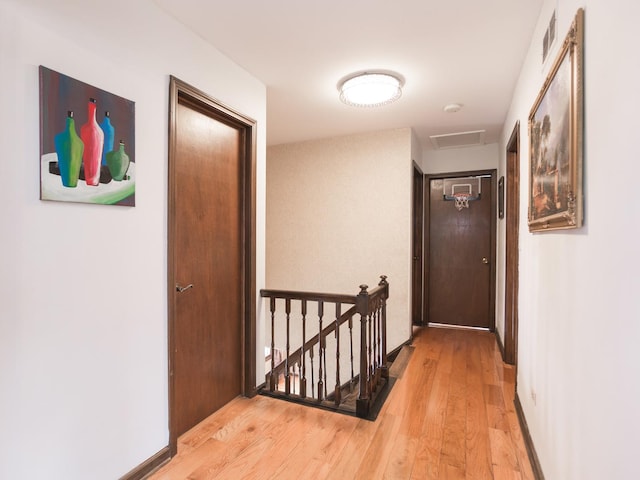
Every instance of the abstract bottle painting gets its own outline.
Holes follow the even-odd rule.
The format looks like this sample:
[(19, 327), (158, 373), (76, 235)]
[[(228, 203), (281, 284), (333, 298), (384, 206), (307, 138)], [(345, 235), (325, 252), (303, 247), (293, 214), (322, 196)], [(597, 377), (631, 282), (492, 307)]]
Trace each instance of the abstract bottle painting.
[[(41, 199), (58, 201), (135, 206), (135, 108), (133, 102), (44, 67), (40, 65), (40, 159)], [(121, 140), (119, 145), (113, 145), (116, 132)], [(104, 112), (104, 116), (98, 124), (98, 112)]]

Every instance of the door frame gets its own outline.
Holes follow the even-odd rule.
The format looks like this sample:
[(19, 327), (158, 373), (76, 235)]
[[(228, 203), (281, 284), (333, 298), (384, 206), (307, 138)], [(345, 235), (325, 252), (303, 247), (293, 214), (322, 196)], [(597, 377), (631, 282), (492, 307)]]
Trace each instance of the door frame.
[(241, 297), (243, 301), (241, 307), (241, 340), (242, 376), (241, 383), (242, 395), (250, 397), (257, 395), (256, 380), (256, 186), (256, 121), (230, 108), (203, 92), (170, 75), (169, 108), (168, 188), (167, 232), (168, 236), (167, 277), (168, 311), (168, 368), (169, 442), (170, 456), (177, 454), (177, 435), (175, 425), (175, 387), (173, 371), (175, 363), (175, 332), (178, 327), (176, 320), (175, 277), (175, 265), (178, 260), (175, 243), (176, 235), (176, 208), (175, 173), (177, 124), (176, 115), (178, 103), (182, 98), (197, 106), (203, 112), (238, 129), (242, 133), (243, 147), (240, 156), (242, 183), (241, 187), (242, 233)]
[(506, 147), (506, 189), (505, 216), (506, 222), (505, 231), (505, 304), (504, 319), (505, 323), (504, 362), (517, 366), (518, 336), (518, 312), (519, 278), (518, 268), (519, 262), (519, 222), (520, 188), (520, 121), (517, 121)]
[[(420, 326), (424, 325), (424, 284), (425, 280), (424, 271), (424, 254), (425, 218), (424, 214), (425, 198), (424, 191), (425, 193), (424, 173), (418, 164), (414, 160), (413, 165), (412, 220), (412, 303), (411, 326)], [(416, 234), (420, 232), (420, 245), (416, 245)], [(418, 310), (418, 318), (414, 317)], [(420, 272), (415, 271), (419, 268)], [(419, 308), (417, 304), (419, 301)]]
[(496, 220), (497, 214), (497, 169), (490, 169), (486, 170), (480, 170), (456, 172), (449, 172), (425, 175), (425, 206), (424, 210), (425, 216), (424, 254), (424, 300), (424, 314), (423, 321), (426, 326), (429, 322), (428, 313), (429, 309), (430, 253), (430, 233), (431, 229), (430, 208), (430, 196), (431, 180), (440, 178), (474, 176), (490, 176), (491, 189), (490, 222), (490, 253), (491, 257), (490, 266), (490, 283), (489, 288), (490, 292), (489, 305), (489, 331), (495, 332), (496, 286), (496, 236), (497, 224)]

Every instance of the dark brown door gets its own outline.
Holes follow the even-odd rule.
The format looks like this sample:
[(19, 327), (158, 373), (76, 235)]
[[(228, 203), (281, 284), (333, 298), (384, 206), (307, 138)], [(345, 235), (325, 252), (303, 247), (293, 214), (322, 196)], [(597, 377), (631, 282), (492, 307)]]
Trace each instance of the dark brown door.
[(469, 201), (469, 208), (457, 209), (454, 201), (444, 199), (444, 178), (431, 178), (429, 182), (429, 280), (428, 285), (429, 323), (489, 328), (493, 330), (495, 318), (492, 281), (493, 275), (493, 253), (495, 249), (492, 232), (494, 223), (493, 180), (495, 175), (481, 177), (481, 194), (479, 200)]
[(247, 131), (226, 114), (203, 100), (195, 89), (191, 95), (188, 87), (178, 88), (172, 78), (172, 111), (170, 132), (169, 269), (170, 298), (169, 304), (170, 384), (170, 447), (175, 451), (178, 436), (190, 429), (243, 391), (243, 320), (246, 316), (247, 270), (247, 224), (246, 169)]
[(505, 337), (504, 342), (506, 363), (517, 365), (518, 308), (518, 294), (519, 234), (519, 198), (520, 194), (519, 167), (519, 122), (515, 127), (507, 147), (506, 198), (506, 240), (505, 291)]
[(423, 294), (424, 290), (423, 267), (423, 246), (424, 224), (424, 174), (414, 165), (413, 188), (413, 226), (412, 224), (413, 248), (412, 279), (412, 325), (423, 325)]

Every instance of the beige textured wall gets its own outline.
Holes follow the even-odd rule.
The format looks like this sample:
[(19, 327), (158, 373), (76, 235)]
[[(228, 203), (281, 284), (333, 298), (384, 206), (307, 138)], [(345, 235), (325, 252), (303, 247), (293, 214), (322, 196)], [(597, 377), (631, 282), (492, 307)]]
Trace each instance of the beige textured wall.
[(388, 345), (391, 350), (410, 338), (410, 310), (412, 130), (405, 128), (394, 130), (274, 146), (267, 150), (266, 288), (356, 294), (360, 283), (376, 286), (381, 274), (387, 275), (391, 287), (388, 308)]

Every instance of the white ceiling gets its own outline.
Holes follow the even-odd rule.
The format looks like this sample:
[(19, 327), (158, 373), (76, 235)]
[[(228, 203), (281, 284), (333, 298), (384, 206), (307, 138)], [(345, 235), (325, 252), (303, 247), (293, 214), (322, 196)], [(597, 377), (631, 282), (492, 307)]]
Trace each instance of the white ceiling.
[[(201, 36), (267, 86), (267, 143), (271, 145), (363, 132), (412, 126), (424, 148), (431, 148), (429, 136), (486, 129), (485, 143), (497, 142), (543, 0), (332, 0), (153, 0), (164, 10)], [(393, 70), (406, 78), (402, 98), (392, 105), (374, 108), (349, 107), (340, 102), (336, 87), (340, 79), (351, 73), (370, 69)], [(464, 104), (463, 109), (456, 113), (444, 113), (442, 107), (452, 102)]]

